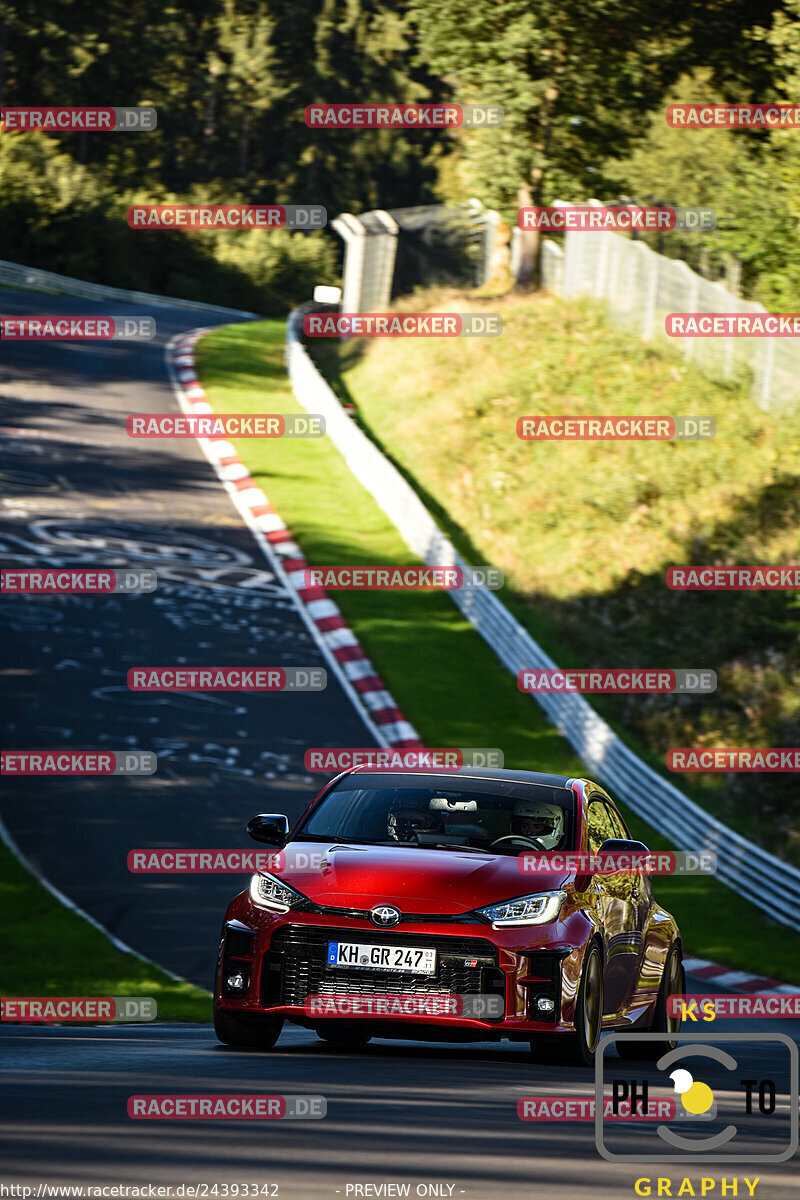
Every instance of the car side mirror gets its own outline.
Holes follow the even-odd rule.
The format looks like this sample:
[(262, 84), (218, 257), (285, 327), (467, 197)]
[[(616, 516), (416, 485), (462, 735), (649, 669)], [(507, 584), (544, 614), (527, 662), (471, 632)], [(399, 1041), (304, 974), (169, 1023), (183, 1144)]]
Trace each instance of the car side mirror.
[(247, 826), (247, 831), (252, 839), (279, 848), (284, 846), (288, 838), (289, 830), (289, 820), (284, 814), (258, 814), (251, 819)]
[(612, 854), (649, 854), (649, 848), (642, 842), (637, 840), (631, 839), (612, 838), (605, 841), (601, 845), (598, 853), (603, 854), (607, 853)]
[[(646, 855), (650, 853), (648, 848), (643, 842), (632, 839), (612, 838), (604, 841), (595, 854), (615, 854)], [(574, 885), (576, 891), (581, 892), (587, 891), (594, 877), (594, 873), (586, 873), (577, 875)]]

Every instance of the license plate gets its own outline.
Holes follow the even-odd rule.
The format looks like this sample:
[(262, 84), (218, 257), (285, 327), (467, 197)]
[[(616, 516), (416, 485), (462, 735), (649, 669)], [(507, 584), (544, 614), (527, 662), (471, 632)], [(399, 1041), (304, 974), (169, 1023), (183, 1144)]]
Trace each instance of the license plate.
[(436, 949), (399, 946), (368, 945), (344, 942), (329, 942), (328, 948), (327, 966), (402, 972), (430, 975), (436, 973)]

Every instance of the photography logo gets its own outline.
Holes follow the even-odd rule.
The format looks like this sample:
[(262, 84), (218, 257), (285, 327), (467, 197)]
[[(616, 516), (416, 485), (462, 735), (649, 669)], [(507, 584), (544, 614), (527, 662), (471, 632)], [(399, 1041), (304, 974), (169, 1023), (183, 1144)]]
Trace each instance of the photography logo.
[(674, 1089), (680, 1099), (680, 1105), (679, 1116), (692, 1116), (708, 1120), (717, 1115), (717, 1107), (712, 1089), (704, 1082), (695, 1080), (691, 1072), (683, 1068), (678, 1068), (670, 1074)]
[[(669, 1051), (663, 1033), (610, 1033), (601, 1040), (595, 1058), (595, 1136), (598, 1153), (607, 1160), (652, 1163), (689, 1162), (737, 1164), (785, 1162), (798, 1150), (798, 1047), (792, 1039), (783, 1034), (672, 1034), (670, 1040), (677, 1045)], [(675, 1100), (674, 1116), (667, 1121), (645, 1120), (667, 1096)], [(614, 1119), (625, 1104), (639, 1123)], [(626, 1059), (608, 1053), (610, 1049), (625, 1044)], [(643, 1057), (636, 1061), (637, 1047)], [(666, 1051), (656, 1058), (662, 1046)]]

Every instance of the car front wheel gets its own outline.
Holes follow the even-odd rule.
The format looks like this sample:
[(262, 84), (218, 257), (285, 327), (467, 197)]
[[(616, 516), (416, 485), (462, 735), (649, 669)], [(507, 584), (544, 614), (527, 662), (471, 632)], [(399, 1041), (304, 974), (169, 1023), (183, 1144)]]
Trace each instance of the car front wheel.
[(603, 1001), (603, 968), (601, 952), (597, 944), (592, 944), (586, 953), (581, 980), (575, 1003), (574, 1033), (567, 1035), (542, 1036), (531, 1040), (531, 1054), (534, 1059), (543, 1062), (561, 1062), (588, 1067), (592, 1066), (602, 1027)]
[(319, 1038), (332, 1046), (341, 1048), (354, 1050), (362, 1048), (370, 1042), (372, 1035), (359, 1026), (349, 1027), (333, 1022), (329, 1024), (315, 1026), (315, 1032)]
[(274, 1047), (280, 1035), (283, 1025), (283, 1018), (266, 1016), (244, 1016), (220, 1010), (215, 1007), (214, 1014), (214, 1028), (217, 1039), (224, 1044), (239, 1047), (248, 1047), (263, 1050), (268, 1050)]
[(624, 1059), (655, 1060), (676, 1047), (677, 1043), (672, 1036), (680, 1031), (682, 1017), (669, 1015), (669, 998), (674, 995), (685, 994), (685, 974), (678, 946), (672, 946), (665, 964), (654, 1012), (653, 1024), (648, 1032), (664, 1035), (662, 1040), (647, 1042), (616, 1042), (618, 1056)]

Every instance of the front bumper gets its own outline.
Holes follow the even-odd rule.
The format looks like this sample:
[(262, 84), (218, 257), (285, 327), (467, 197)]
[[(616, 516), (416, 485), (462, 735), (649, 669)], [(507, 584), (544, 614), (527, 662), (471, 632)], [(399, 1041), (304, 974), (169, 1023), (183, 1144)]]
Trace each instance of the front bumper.
[[(380, 930), (366, 920), (314, 913), (269, 914), (240, 896), (229, 911), (222, 933), (214, 1000), (219, 1010), (243, 1014), (281, 1016), (296, 1023), (311, 1027), (330, 1018), (389, 1029), (389, 1025), (427, 1027), (442, 1034), (480, 1032), (487, 1036), (526, 1039), (534, 1033), (564, 1033), (573, 1031), (574, 1002), (590, 928), (580, 913), (543, 927), (531, 926), (498, 930), (487, 924), (453, 918), (415, 923), (412, 917), (395, 929)], [(326, 961), (329, 941), (348, 941), (366, 945), (426, 947), (436, 948), (436, 973), (428, 976), (363, 968), (330, 967)], [(371, 997), (398, 997), (380, 1012)], [(453, 997), (469, 997), (464, 1009), (447, 1001)], [(546, 1013), (539, 1010), (539, 1000), (549, 1001)], [(493, 998), (482, 1010), (480, 997)], [(397, 1011), (408, 1001), (411, 1012)]]

